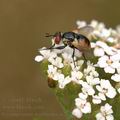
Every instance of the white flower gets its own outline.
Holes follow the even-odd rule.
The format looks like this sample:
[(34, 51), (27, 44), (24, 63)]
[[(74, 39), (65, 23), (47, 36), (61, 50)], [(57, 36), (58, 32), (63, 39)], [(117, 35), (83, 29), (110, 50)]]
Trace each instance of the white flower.
[(75, 62), (75, 65), (73, 61), (70, 65), (73, 71), (77, 71), (80, 70), (80, 69), (82, 66), (84, 62), (83, 60), (79, 60)]
[(63, 76), (65, 75), (61, 74), (59, 76), (58, 85), (59, 83), (59, 88), (63, 89), (67, 84), (71, 82), (71, 78), (69, 76), (65, 77)]
[(90, 61), (87, 62), (87, 68), (83, 71), (87, 74), (96, 68), (90, 63)]
[(96, 28), (98, 24), (98, 21), (96, 20), (92, 20), (90, 24), (90, 26), (91, 26), (95, 28)]
[(94, 35), (101, 38), (101, 32), (105, 27), (104, 23), (100, 22), (102, 23), (98, 23), (98, 22), (94, 20), (95, 21), (92, 21), (90, 25), (93, 27), (94, 27), (93, 35)]
[(57, 56), (58, 55), (54, 52), (49, 51), (51, 50), (44, 50), (44, 48), (43, 48), (39, 50), (40, 53), (44, 58), (45, 59), (51, 58), (49, 57), (56, 58)]
[(93, 66), (91, 63), (87, 62), (87, 68), (84, 69), (84, 73), (86, 77), (86, 75), (91, 75), (92, 74), (96, 76), (97, 77), (99, 75), (95, 70), (94, 64)]
[(71, 72), (71, 77), (72, 81), (78, 84), (79, 84), (82, 77), (83, 77), (83, 73), (79, 71), (75, 71), (75, 70)]
[(76, 108), (74, 110), (73, 108), (72, 115), (79, 119), (81, 118), (83, 114), (80, 109)]
[(110, 106), (107, 102), (104, 107), (103, 105), (100, 109), (100, 112), (96, 114), (96, 119), (99, 120), (114, 120), (114, 118), (112, 114), (113, 113), (112, 106)]
[[(90, 24), (90, 26), (94, 27), (95, 31), (100, 32), (101, 32), (101, 30), (105, 28), (105, 27), (104, 23), (100, 22), (100, 23), (96, 20), (92, 20)], [(100, 34), (100, 33), (99, 32), (99, 34)]]
[(105, 24), (102, 22), (100, 22), (97, 27), (98, 32), (99, 31), (103, 31), (101, 30), (105, 28)]
[(78, 64), (81, 68), (82, 64), (83, 66), (84, 60), (78, 60), (77, 62), (77, 66)]
[(83, 114), (84, 112), (84, 114), (91, 113), (91, 104), (88, 102), (87, 102), (86, 98), (87, 100), (88, 95), (85, 93), (79, 93), (79, 98), (76, 98), (75, 101), (76, 108), (72, 111), (72, 115), (73, 115), (78, 118), (81, 118)]
[(100, 81), (100, 85), (96, 85), (96, 89), (99, 91), (98, 95), (100, 96), (101, 100), (106, 100), (105, 94), (108, 98), (112, 98), (111, 99), (115, 97), (117, 93), (116, 92), (116, 91), (112, 86), (109, 81), (110, 80), (103, 80), (103, 79)]
[(87, 25), (88, 24), (84, 21), (79, 21), (79, 19), (76, 23), (78, 27), (78, 29)]
[(94, 51), (94, 55), (100, 57), (98, 56), (103, 56), (105, 53), (103, 48), (95, 47)]
[(71, 78), (69, 76), (65, 77), (64, 74), (57, 72), (56, 71), (52, 78), (54, 80), (58, 81), (59, 88), (63, 89), (67, 84), (71, 82)]
[(47, 69), (48, 77), (52, 78), (56, 75), (57, 71), (57, 67), (55, 67), (52, 65), (48, 65), (48, 71)]
[(98, 78), (93, 78), (93, 76), (86, 76), (86, 80), (88, 84), (92, 86), (96, 85), (100, 83), (100, 79)]
[(89, 74), (89, 75), (94, 77), (94, 78), (99, 76), (99, 73), (96, 71), (94, 70), (96, 69), (92, 70)]
[(105, 52), (109, 55), (114, 55), (115, 54), (112, 48), (108, 46), (105, 42), (99, 41), (98, 42), (97, 40), (96, 45), (104, 49)]
[(120, 68), (117, 68), (117, 73), (120, 74)]
[(40, 62), (45, 59), (52, 58), (58, 57), (56, 56), (58, 55), (54, 52), (49, 51), (51, 50), (45, 50), (44, 51), (45, 47), (39, 50), (39, 51), (41, 55), (37, 55), (35, 58), (35, 61)]
[(44, 58), (43, 56), (39, 55), (38, 54), (35, 58), (36, 63), (37, 62), (41, 62)]
[(103, 28), (101, 32), (101, 37), (105, 38), (109, 37), (111, 33), (111, 29), (107, 30), (109, 29)]
[[(101, 54), (101, 56), (105, 54), (105, 53), (109, 55), (114, 55), (115, 53), (115, 52), (112, 47), (109, 47), (106, 43), (101, 41), (97, 41), (95, 46), (93, 47), (95, 47), (94, 52), (94, 53), (96, 56), (100, 56)], [(103, 52), (101, 53), (96, 53), (98, 52)]]
[(72, 71), (78, 71), (79, 70), (81, 66), (77, 65), (77, 62), (74, 63), (76, 64), (72, 63), (70, 65), (72, 69)]
[(114, 59), (113, 56), (108, 57), (108, 56), (105, 55), (101, 57), (98, 59), (97, 65), (101, 68), (104, 68), (104, 71), (107, 73), (115, 73), (115, 68), (120, 68), (120, 64), (119, 61)]
[(119, 51), (116, 51), (117, 53), (111, 56), (111, 59), (115, 61), (120, 61), (120, 55)]
[(98, 56), (99, 57), (104, 55), (105, 54), (104, 47), (106, 47), (106, 44), (104, 42), (98, 41), (95, 43), (91, 43), (92, 47), (93, 49), (94, 47), (94, 51), (93, 51), (95, 56)]
[(84, 75), (87, 81), (90, 85), (95, 85), (99, 83), (99, 80), (97, 79), (99, 75), (97, 71), (95, 70), (95, 66), (93, 66), (93, 65), (88, 63), (87, 69), (86, 67), (84, 70)]
[(60, 57), (53, 58), (51, 57), (47, 60), (54, 65), (59, 68), (63, 68), (64, 66), (62, 62), (62, 58)]
[(92, 101), (94, 104), (100, 104), (102, 101), (100, 97), (101, 96), (95, 95), (91, 97), (93, 98)]
[(81, 112), (85, 114), (90, 113), (91, 113), (91, 104), (85, 100), (79, 99), (81, 98), (76, 98), (75, 100), (75, 104), (77, 108), (79, 108)]
[(91, 85), (90, 85), (86, 82), (82, 82), (81, 85), (82, 85), (82, 89), (83, 93), (87, 93), (89, 95), (94, 95), (95, 93), (95, 91)]
[(79, 98), (83, 100), (86, 100), (88, 96), (88, 94), (84, 93), (82, 93), (82, 92), (78, 94)]
[(117, 90), (120, 95), (120, 88), (117, 89)]
[(115, 48), (111, 47), (107, 47), (103, 49), (105, 50), (103, 51), (105, 51), (107, 55), (112, 55), (116, 54)]
[(113, 38), (113, 37), (109, 37), (105, 40), (107, 41), (111, 43), (117, 42), (115, 41), (117, 40)]
[(71, 65), (69, 64), (73, 62), (72, 54), (69, 54), (65, 52), (61, 54), (63, 55), (62, 56), (64, 60), (64, 64)]
[(111, 79), (115, 81), (116, 82), (120, 82), (120, 74), (115, 74), (111, 76)]

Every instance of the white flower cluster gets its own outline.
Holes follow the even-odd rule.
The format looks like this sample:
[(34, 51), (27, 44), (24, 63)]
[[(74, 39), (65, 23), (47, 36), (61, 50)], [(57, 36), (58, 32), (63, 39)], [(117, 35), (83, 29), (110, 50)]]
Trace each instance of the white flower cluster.
[(96, 118), (98, 120), (114, 120), (114, 118), (112, 114), (113, 113), (112, 106), (107, 103), (103, 106), (101, 106), (100, 111), (101, 112), (97, 113)]
[[(48, 71), (47, 69), (48, 77), (50, 78), (57, 82), (60, 89), (64, 89), (67, 84), (72, 83), (79, 85), (81, 87), (81, 91), (78, 95), (78, 98), (75, 99), (75, 107), (72, 112), (73, 115), (78, 118), (81, 118), (83, 114), (91, 113), (92, 112), (92, 108), (91, 104), (100, 104), (106, 101), (107, 102), (107, 99), (114, 99), (117, 94), (117, 90), (119, 94), (120, 92), (120, 87), (116, 87), (120, 82), (120, 52), (119, 47), (120, 47), (119, 43), (120, 39), (120, 26), (115, 30), (111, 29), (113, 28), (107, 29), (104, 24), (105, 23), (99, 23), (95, 20), (94, 20), (89, 24), (88, 24), (84, 21), (77, 21), (77, 28), (79, 29), (82, 27), (87, 26), (91, 26), (95, 29), (94, 30), (91, 34), (90, 40), (91, 44), (91, 48), (93, 51), (94, 59), (88, 61), (87, 63), (87, 67), (84, 67), (84, 64), (86, 64), (81, 56), (82, 56), (81, 52), (77, 50), (75, 50), (75, 56), (74, 58), (76, 66), (74, 64), (72, 56), (73, 50), (73, 49), (68, 46), (61, 50), (55, 50), (57, 49), (49, 50), (44, 50), (44, 48), (40, 50), (39, 49), (40, 55), (35, 57), (35, 61), (40, 62), (46, 59), (49, 63), (48, 64)], [(96, 114), (96, 119), (99, 120), (114, 120), (114, 118), (112, 114), (113, 113), (112, 106), (107, 103), (106, 102), (105, 106), (101, 106), (100, 111), (100, 112)], [(67, 76), (63, 73), (62, 69), (66, 67), (66, 66), (70, 66), (70, 72)], [(62, 41), (59, 45), (64, 45), (63, 44)]]

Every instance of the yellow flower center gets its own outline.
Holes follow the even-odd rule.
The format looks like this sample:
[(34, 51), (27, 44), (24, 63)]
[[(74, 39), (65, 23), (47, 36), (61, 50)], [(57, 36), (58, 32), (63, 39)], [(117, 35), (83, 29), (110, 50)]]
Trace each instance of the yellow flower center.
[(108, 61), (107, 59), (107, 64), (110, 65), (114, 62), (113, 61), (109, 59)]

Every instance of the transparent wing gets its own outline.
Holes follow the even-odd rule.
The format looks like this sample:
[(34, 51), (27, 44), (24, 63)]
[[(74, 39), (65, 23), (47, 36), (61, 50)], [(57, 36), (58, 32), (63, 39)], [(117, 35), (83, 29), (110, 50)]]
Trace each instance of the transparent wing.
[(79, 29), (78, 28), (78, 33), (86, 36), (90, 35), (94, 30), (94, 28), (90, 26), (87, 26), (83, 27)]
[(89, 59), (94, 59), (95, 58), (94, 55), (92, 47), (91, 49), (88, 50), (90, 51), (85, 51), (85, 53), (84, 53), (86, 57), (86, 59), (91, 60)]

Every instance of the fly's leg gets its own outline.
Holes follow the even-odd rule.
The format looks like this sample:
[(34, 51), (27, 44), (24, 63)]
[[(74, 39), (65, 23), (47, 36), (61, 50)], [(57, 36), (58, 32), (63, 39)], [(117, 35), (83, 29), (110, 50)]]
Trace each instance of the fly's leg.
[(63, 49), (67, 46), (65, 44), (64, 46), (60, 46), (51, 48), (52, 49)]
[(51, 47), (45, 49), (52, 49), (55, 45), (54, 43)]
[(82, 53), (83, 59), (84, 57), (85, 62), (87, 62), (87, 60), (84, 53)]
[(67, 45), (62, 46), (54, 47), (55, 45), (52, 46), (48, 48), (42, 49), (40, 50), (47, 50), (56, 49), (60, 49), (60, 50), (65, 48)]
[(76, 67), (74, 58), (75, 54), (75, 48), (73, 48), (73, 52), (72, 56), (74, 64), (75, 68)]
[(38, 50), (49, 50), (54, 48), (55, 44), (54, 44), (48, 48), (40, 49)]

